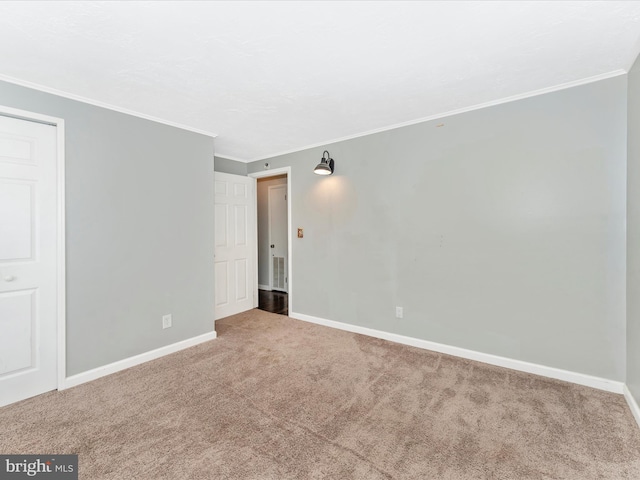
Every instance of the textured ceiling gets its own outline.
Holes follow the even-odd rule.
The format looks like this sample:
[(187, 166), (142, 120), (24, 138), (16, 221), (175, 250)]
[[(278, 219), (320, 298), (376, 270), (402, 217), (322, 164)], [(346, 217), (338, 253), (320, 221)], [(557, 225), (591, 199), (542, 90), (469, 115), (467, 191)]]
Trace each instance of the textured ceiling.
[(216, 134), (216, 154), (245, 161), (253, 160), (550, 87), (628, 69), (640, 49), (640, 2), (358, 2), (0, 2), (0, 77), (15, 79)]

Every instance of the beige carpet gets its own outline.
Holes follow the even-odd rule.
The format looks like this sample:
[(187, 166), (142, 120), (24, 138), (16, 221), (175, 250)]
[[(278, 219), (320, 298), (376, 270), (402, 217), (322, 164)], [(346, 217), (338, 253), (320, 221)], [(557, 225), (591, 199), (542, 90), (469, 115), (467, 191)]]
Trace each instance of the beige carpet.
[(217, 322), (219, 339), (66, 391), (50, 393), (0, 409), (0, 453), (78, 453), (81, 479), (477, 479), (640, 479), (640, 431), (621, 396), (529, 375), (301, 322), (256, 310)]

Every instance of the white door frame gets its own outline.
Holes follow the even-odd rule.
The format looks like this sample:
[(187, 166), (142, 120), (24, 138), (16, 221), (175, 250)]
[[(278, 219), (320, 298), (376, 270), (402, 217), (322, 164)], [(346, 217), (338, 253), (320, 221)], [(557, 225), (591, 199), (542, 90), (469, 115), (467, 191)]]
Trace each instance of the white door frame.
[(59, 391), (65, 388), (66, 372), (66, 271), (65, 246), (65, 124), (63, 119), (22, 110), (0, 105), (0, 115), (28, 121), (50, 125), (56, 127), (56, 137), (57, 149), (56, 154), (57, 190), (57, 251), (56, 255), (57, 321), (57, 387)]
[[(288, 278), (288, 309), (289, 313), (293, 311), (293, 282), (292, 267), (293, 263), (292, 246), (293, 234), (292, 223), (292, 214), (291, 209), (292, 203), (291, 198), (292, 182), (291, 167), (282, 167), (269, 170), (247, 174), (249, 178), (254, 178), (255, 190), (257, 192), (257, 179), (271, 177), (285, 174), (287, 177), (287, 218), (288, 240), (288, 246), (287, 250), (288, 258), (287, 272)], [(253, 213), (255, 217), (254, 261), (254, 265), (256, 265), (254, 287), (255, 299), (255, 307), (258, 306), (258, 246), (257, 234), (258, 230), (257, 225), (257, 194), (256, 195), (256, 204)]]

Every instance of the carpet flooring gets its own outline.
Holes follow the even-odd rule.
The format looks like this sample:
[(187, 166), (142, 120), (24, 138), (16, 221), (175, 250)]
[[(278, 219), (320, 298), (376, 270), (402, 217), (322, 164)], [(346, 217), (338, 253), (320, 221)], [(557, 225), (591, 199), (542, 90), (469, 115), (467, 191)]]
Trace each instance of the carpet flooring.
[(0, 454), (78, 453), (81, 479), (174, 479), (447, 479), (640, 479), (640, 432), (622, 396), (323, 327), (256, 310), (217, 321), (218, 339), (62, 392), (51, 392), (0, 409)]

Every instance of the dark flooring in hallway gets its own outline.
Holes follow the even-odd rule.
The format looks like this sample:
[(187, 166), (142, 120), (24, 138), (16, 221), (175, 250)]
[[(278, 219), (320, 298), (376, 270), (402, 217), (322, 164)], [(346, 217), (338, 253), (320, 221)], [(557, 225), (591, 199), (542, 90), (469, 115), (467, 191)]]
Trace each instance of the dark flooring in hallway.
[(269, 312), (284, 315), (288, 315), (288, 295), (284, 292), (275, 291), (259, 290), (259, 309)]

